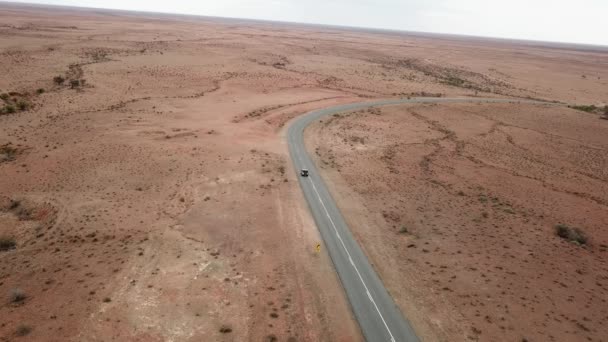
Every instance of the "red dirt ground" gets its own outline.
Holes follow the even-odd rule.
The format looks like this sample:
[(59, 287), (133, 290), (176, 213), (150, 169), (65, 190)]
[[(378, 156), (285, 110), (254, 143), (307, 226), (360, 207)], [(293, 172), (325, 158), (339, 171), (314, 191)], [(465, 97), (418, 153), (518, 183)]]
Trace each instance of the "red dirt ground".
[[(530, 341), (603, 341), (608, 334), (608, 233), (605, 228), (608, 223), (608, 122), (588, 113), (550, 105), (452, 104), (394, 106), (336, 116), (316, 124), (307, 131), (310, 146), (330, 183), (334, 194), (352, 229), (384, 280), (390, 292), (421, 334), (429, 340)], [(558, 223), (580, 228), (590, 239), (585, 246), (557, 237), (555, 228)]]
[[(313, 250), (320, 238), (298, 187), (284, 141), (284, 129), (289, 120), (310, 110), (343, 103), (398, 96), (470, 96), (535, 98), (581, 105), (600, 105), (607, 97), (608, 61), (604, 50), (434, 36), (429, 37), (244, 21), (23, 6), (1, 3), (0, 14), (0, 95), (0, 162), (0, 237), (16, 243), (0, 253), (0, 340), (67, 341), (137, 340), (142, 341), (261, 341), (357, 341), (362, 339), (328, 256)], [(431, 124), (408, 119), (421, 130), (413, 132), (397, 120), (378, 133), (376, 139), (398, 143), (393, 135), (425, 147), (418, 155), (440, 150), (428, 163), (429, 172), (453, 168), (459, 172), (435, 183), (398, 178), (400, 186), (413, 185), (418, 192), (439, 195), (443, 184), (478, 174), (483, 191), (458, 185), (472, 204), (480, 193), (511, 202), (515, 213), (529, 205), (520, 198), (530, 184), (546, 204), (530, 206), (541, 212), (531, 216), (543, 238), (517, 247), (554, 254), (571, 261), (559, 271), (568, 274), (580, 268), (584, 274), (562, 281), (578, 300), (591, 300), (593, 294), (574, 290), (574, 279), (584, 280), (585, 292), (601, 285), (587, 311), (596, 315), (605, 296), (605, 274), (599, 264), (602, 216), (595, 212), (605, 208), (605, 136), (598, 115), (551, 107), (531, 116), (505, 104), (500, 107), (464, 106), (490, 118), (459, 123), (458, 139), (480, 139), (468, 153), (483, 164), (467, 159), (451, 166), (452, 159), (438, 158), (456, 143)], [(482, 307), (478, 285), (448, 285), (457, 293), (469, 296), (456, 302), (451, 292), (434, 292), (433, 278), (445, 282), (439, 260), (408, 257), (417, 262), (433, 262), (435, 276), (403, 258), (400, 239), (395, 250), (385, 248), (386, 239), (396, 240), (391, 225), (379, 226), (367, 249), (373, 260), (392, 261), (380, 273), (426, 340), (496, 336), (503, 331), (498, 323), (483, 323), (464, 302)], [(580, 304), (560, 297), (544, 321), (534, 315), (529, 336), (546, 336), (555, 326), (595, 338), (603, 333), (602, 318), (578, 310)], [(486, 235), (470, 231), (457, 241), (474, 241), (477, 250), (453, 243), (443, 252), (462, 246), (463, 256), (454, 259), (467, 282), (491, 271), (475, 254), (499, 248), (486, 242)], [(388, 218), (407, 219), (422, 236), (415, 250), (438, 248), (445, 239), (421, 233), (431, 227), (401, 213), (403, 203), (384, 193)], [(556, 221), (581, 226), (592, 238), (591, 248), (583, 249), (556, 239), (549, 230)], [(492, 277), (505, 273), (510, 299), (534, 283), (514, 283), (515, 260), (492, 273)], [(508, 178), (498, 171), (511, 161), (525, 165), (525, 177)], [(442, 222), (464, 220), (480, 213), (460, 215), (445, 207)], [(419, 167), (413, 155), (401, 160), (396, 170)], [(537, 163), (537, 155), (559, 159), (558, 165)], [(563, 275), (544, 271), (543, 285)], [(414, 201), (406, 205), (429, 215), (428, 208)], [(503, 307), (492, 310), (491, 322), (499, 322)], [(541, 293), (525, 292), (527, 306)], [(422, 116), (448, 109), (419, 109)], [(412, 279), (402, 269), (421, 272)], [(372, 169), (381, 174), (387, 170), (379, 164)], [(500, 299), (494, 286), (486, 292)], [(515, 336), (505, 322), (505, 336)], [(484, 141), (479, 132), (492, 131)], [(378, 205), (363, 196), (360, 202)], [(370, 128), (383, 124), (370, 120)], [(567, 139), (557, 135), (567, 129)], [(417, 298), (403, 306), (404, 299)]]

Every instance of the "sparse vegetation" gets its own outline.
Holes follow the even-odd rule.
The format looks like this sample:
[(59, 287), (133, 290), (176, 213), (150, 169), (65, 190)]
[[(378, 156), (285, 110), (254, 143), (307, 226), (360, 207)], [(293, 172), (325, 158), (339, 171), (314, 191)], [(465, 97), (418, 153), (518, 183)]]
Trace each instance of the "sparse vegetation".
[(503, 211), (506, 213), (511, 214), (515, 214), (515, 212), (512, 208), (506, 207), (508, 208), (503, 208)]
[(591, 113), (591, 112), (595, 112), (598, 108), (594, 105), (572, 105), (568, 107), (570, 108)]
[(16, 110), (14, 106), (12, 105), (7, 105), (2, 109), (2, 113), (7, 114), (11, 114), (16, 112)]
[(62, 76), (57, 76), (53, 78), (54, 83), (58, 84), (56, 85), (60, 85), (64, 84), (65, 80), (66, 79)]
[(449, 85), (455, 86), (458, 87), (462, 87), (466, 82), (466, 81), (458, 77), (454, 76), (450, 76), (446, 78), (444, 82)]
[(45, 90), (44, 88), (40, 88), (36, 90), (37, 94), (42, 94), (46, 91)]
[(365, 144), (365, 139), (363, 137), (355, 136), (351, 136), (350, 139), (353, 143)]
[(108, 303), (111, 302), (111, 298), (107, 297), (106, 296), (103, 300), (104, 303)]
[(230, 333), (232, 332), (232, 328), (230, 326), (226, 325), (222, 325), (219, 330), (220, 333), (225, 334)]
[(28, 206), (23, 206), (21, 202), (18, 200), (11, 200), (8, 209), (12, 211), (15, 216), (21, 221), (28, 221), (33, 219), (35, 214), (35, 211), (30, 208), (26, 207)]
[(436, 97), (438, 98), (443, 96), (443, 94), (441, 93), (434, 93), (422, 91), (420, 92), (414, 92), (406, 93), (402, 93), (399, 95), (405, 96), (409, 99), (413, 97)]
[(96, 50), (98, 51), (91, 52), (87, 54), (96, 61), (101, 61), (107, 59), (107, 52), (100, 50)]
[(408, 234), (409, 232), (408, 228), (405, 226), (401, 226), (401, 228), (399, 230), (399, 234)]
[(10, 92), (1, 94), (0, 97), (4, 102), (4, 106), (0, 108), (0, 114), (10, 114), (14, 113), (18, 110), (25, 111), (31, 108), (31, 103), (27, 101), (28, 93), (22, 94), (18, 92), (12, 91)]
[(29, 325), (26, 325), (23, 324), (19, 325), (15, 333), (18, 336), (22, 337), (27, 335), (31, 333), (32, 329)]
[(19, 200), (15, 200), (11, 199), (10, 202), (9, 206), (9, 210), (11, 210), (15, 209), (21, 205), (21, 202)]
[(3, 236), (1, 237), (0, 238), (0, 251), (6, 251), (17, 248), (16, 247), (16, 242), (14, 238), (13, 237)]
[(0, 145), (0, 162), (10, 161), (14, 160), (18, 152), (18, 150), (10, 145), (11, 144), (6, 144), (4, 145)]
[(23, 111), (27, 111), (25, 110), (29, 109), (30, 105), (29, 103), (23, 100), (21, 100), (17, 102), (17, 106), (19, 110)]
[(80, 81), (78, 80), (71, 80), (70, 83), (70, 85), (72, 89), (77, 88), (80, 86)]
[(9, 298), (12, 303), (20, 303), (24, 301), (27, 297), (27, 296), (23, 290), (16, 288), (12, 290), (11, 290)]
[(585, 233), (581, 229), (563, 224), (559, 224), (555, 226), (556, 234), (560, 237), (564, 239), (581, 245), (585, 245), (588, 243), (588, 239)]

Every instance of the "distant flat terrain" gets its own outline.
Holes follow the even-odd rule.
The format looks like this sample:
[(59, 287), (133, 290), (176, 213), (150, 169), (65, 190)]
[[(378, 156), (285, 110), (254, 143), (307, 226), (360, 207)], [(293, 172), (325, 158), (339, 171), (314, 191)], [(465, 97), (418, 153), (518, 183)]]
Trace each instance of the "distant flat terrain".
[[(598, 119), (608, 95), (608, 56), (602, 49), (483, 39), (214, 18), (2, 4), (0, 8), (0, 211), (0, 340), (46, 340), (233, 341), (359, 341), (363, 338), (326, 250), (314, 248), (322, 240), (292, 168), (284, 135), (291, 120), (314, 109), (378, 99), (417, 97), (480, 97), (530, 99), (564, 103), (556, 107), (481, 104), (396, 107), (342, 119), (333, 118), (310, 128), (309, 144), (318, 143), (318, 158), (330, 192), (357, 197), (336, 197), (340, 209), (366, 225), (353, 226), (354, 235), (402, 311), (412, 318), (414, 329), (425, 340), (497, 340), (523, 338), (564, 340), (605, 337), (605, 268), (603, 263), (606, 190), (605, 129), (608, 121)], [(553, 227), (559, 223), (582, 229), (589, 237), (589, 246), (580, 247), (556, 237)], [(501, 220), (495, 215), (493, 197), (499, 198)], [(353, 179), (343, 173), (360, 170)], [(361, 209), (359, 216), (352, 216), (352, 207)]]

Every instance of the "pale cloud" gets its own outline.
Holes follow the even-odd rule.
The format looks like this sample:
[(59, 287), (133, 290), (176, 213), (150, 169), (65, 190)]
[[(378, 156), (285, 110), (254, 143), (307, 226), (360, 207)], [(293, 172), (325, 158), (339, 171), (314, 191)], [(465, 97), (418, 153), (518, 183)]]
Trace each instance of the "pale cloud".
[(608, 45), (608, 22), (605, 18), (608, 13), (608, 0), (511, 0), (507, 1), (477, 0), (278, 0), (216, 0), (212, 1), (180, 0), (165, 1), (155, 0), (142, 1), (128, 0), (38, 0), (26, 1), (16, 1), (76, 6), (192, 14), (213, 16), (246, 18), (393, 29), (399, 30), (433, 32), (524, 39), (570, 42)]

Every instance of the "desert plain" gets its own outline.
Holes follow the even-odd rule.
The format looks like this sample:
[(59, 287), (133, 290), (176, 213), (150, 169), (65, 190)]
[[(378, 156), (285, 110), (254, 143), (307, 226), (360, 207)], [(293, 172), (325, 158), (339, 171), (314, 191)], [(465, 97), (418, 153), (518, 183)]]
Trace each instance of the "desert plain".
[(338, 114), (315, 122), (306, 132), (307, 146), (353, 233), (399, 307), (423, 341), (606, 341), (608, 322), (608, 120), (602, 120), (608, 95), (608, 48), (214, 18), (0, 3), (0, 341), (359, 341), (363, 339), (327, 253), (314, 247), (322, 241), (301, 193), (284, 138), (291, 119), (318, 108), (377, 99), (415, 97), (510, 98), (522, 103), (406, 104)]

